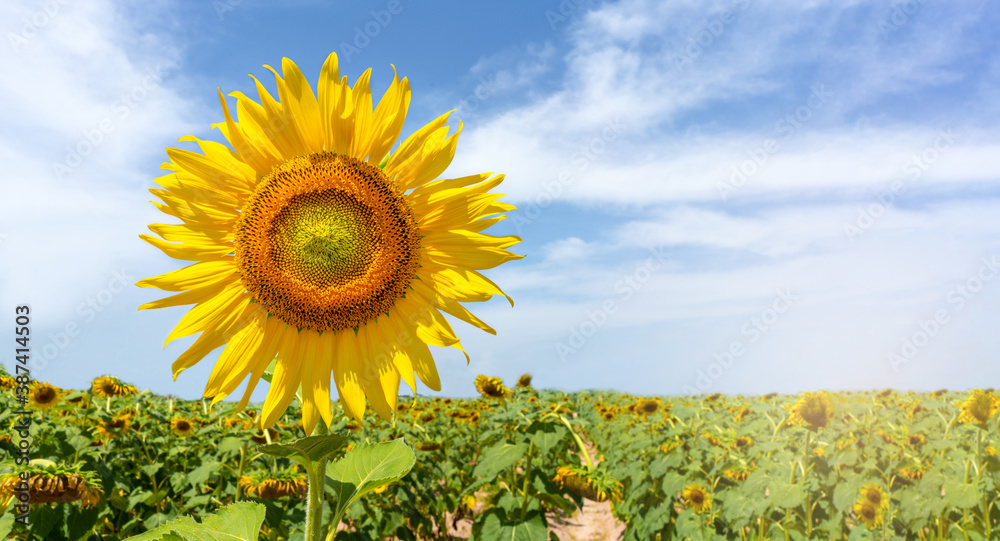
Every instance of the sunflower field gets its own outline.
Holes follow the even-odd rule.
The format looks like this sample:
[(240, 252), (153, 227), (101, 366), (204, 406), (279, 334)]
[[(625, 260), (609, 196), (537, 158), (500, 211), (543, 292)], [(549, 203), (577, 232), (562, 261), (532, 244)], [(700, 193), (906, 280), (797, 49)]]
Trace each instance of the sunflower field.
[[(329, 432), (342, 438), (330, 449), (323, 525), (340, 516), (339, 526), (323, 533), (328, 540), (450, 539), (458, 523), (469, 525), (465, 535), (475, 539), (557, 539), (551, 524), (590, 505), (607, 505), (625, 528), (624, 539), (998, 539), (1000, 462), (996, 454), (999, 400), (992, 391), (916, 393), (807, 393), (797, 396), (636, 397), (614, 392), (565, 393), (532, 389), (529, 377), (510, 390), (497, 378), (479, 377), (477, 399), (422, 397), (401, 400), (389, 421), (370, 414), (360, 424), (338, 411)], [(236, 414), (232, 404), (180, 400), (140, 391), (111, 377), (102, 377), (86, 391), (69, 391), (36, 381), (28, 398), (32, 412), (29, 527), (14, 524), (19, 436), (10, 428), (0, 438), (5, 454), (0, 500), (5, 509), (0, 532), (16, 540), (185, 539), (181, 525), (207, 527), (220, 521), (243, 524), (243, 535), (191, 539), (302, 539), (307, 477), (291, 450), (306, 440), (297, 402), (266, 432), (258, 427), (259, 404)], [(16, 422), (12, 379), (2, 375), (4, 408), (0, 421), (9, 428)], [(368, 471), (368, 479), (338, 484), (338, 473)], [(337, 492), (346, 485), (360, 489), (350, 499)]]

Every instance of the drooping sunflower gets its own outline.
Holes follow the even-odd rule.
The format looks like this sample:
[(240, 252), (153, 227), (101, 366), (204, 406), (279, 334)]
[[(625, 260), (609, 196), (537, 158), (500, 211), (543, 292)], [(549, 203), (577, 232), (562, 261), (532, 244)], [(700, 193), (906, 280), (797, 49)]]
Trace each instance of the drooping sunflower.
[(193, 434), (195, 428), (192, 422), (187, 419), (178, 417), (171, 420), (170, 424), (172, 433), (179, 437), (187, 437)]
[(274, 472), (268, 471), (259, 471), (241, 477), (238, 482), (238, 487), (249, 497), (256, 497), (262, 499), (274, 499), (291, 496), (301, 499), (305, 498), (308, 486), (306, 476), (294, 468)]
[(238, 409), (245, 407), (264, 370), (275, 359), (275, 371), (260, 419), (261, 427), (271, 426), (287, 408), (300, 385), (303, 399), (302, 423), (309, 435), (320, 418), (331, 424), (330, 385), (331, 374), (347, 415), (360, 421), (368, 402), (382, 418), (389, 418), (396, 405), (400, 378), (416, 391), (416, 375), (431, 389), (440, 390), (438, 374), (428, 345), (463, 349), (444, 312), (495, 335), (495, 331), (460, 303), (485, 301), (504, 292), (479, 272), (521, 257), (505, 250), (521, 240), (515, 236), (496, 237), (481, 233), (515, 208), (490, 191), (503, 180), (503, 175), (480, 174), (451, 179), (436, 179), (452, 161), (459, 131), (448, 136), (447, 112), (414, 133), (390, 153), (401, 132), (411, 95), (408, 80), (396, 78), (374, 108), (368, 69), (352, 87), (340, 75), (335, 52), (322, 66), (317, 97), (296, 64), (283, 58), (283, 77), (273, 70), (279, 95), (277, 100), (255, 78), (260, 104), (236, 91), (238, 120), (234, 120), (220, 91), (225, 122), (214, 125), (234, 148), (189, 136), (180, 140), (196, 142), (202, 152), (168, 148), (170, 174), (156, 179), (163, 189), (150, 190), (163, 202), (155, 206), (183, 223), (149, 225), (155, 236), (140, 236), (170, 256), (195, 263), (182, 269), (140, 281), (136, 285), (180, 293), (139, 307), (143, 309), (195, 304), (166, 339), (202, 334), (173, 364), (174, 377), (217, 348), (225, 346), (206, 385), (205, 395), (220, 401), (250, 377)]
[(864, 498), (859, 498), (853, 506), (853, 511), (858, 521), (869, 529), (872, 530), (879, 528), (882, 522), (883, 516), (882, 510)]
[(748, 436), (739, 436), (734, 439), (732, 445), (731, 445), (733, 449), (743, 450), (752, 446), (754, 442), (752, 438)]
[(826, 391), (820, 391), (815, 393), (811, 392), (802, 393), (799, 399), (791, 408), (790, 422), (804, 427), (812, 431), (825, 427), (833, 417), (834, 407), (832, 399)]
[(712, 508), (712, 495), (700, 484), (694, 483), (686, 486), (682, 492), (682, 498), (686, 506), (694, 510), (695, 513), (700, 514)]
[(1000, 399), (991, 392), (978, 389), (976, 389), (962, 402), (961, 409), (961, 421), (975, 425), (986, 430), (986, 423), (1000, 411)]
[(599, 466), (591, 469), (580, 466), (563, 466), (559, 467), (553, 481), (560, 487), (583, 498), (598, 502), (602, 502), (610, 500), (619, 500), (621, 496), (622, 485), (617, 481), (606, 471)]
[(45, 466), (31, 465), (22, 473), (28, 478), (23, 480), (20, 472), (0, 478), (0, 507), (5, 507), (11, 502), (18, 499), (24, 484), (27, 484), (28, 504), (51, 503), (61, 503), (79, 501), (82, 508), (86, 509), (96, 506), (104, 492), (99, 477), (93, 472), (81, 470), (82, 464), (75, 466), (63, 466), (51, 464)]
[(433, 442), (430, 441), (426, 442), (420, 442), (416, 444), (416, 448), (421, 451), (430, 452), (439, 450), (443, 446), (438, 442)]
[(111, 439), (119, 437), (128, 432), (132, 425), (132, 416), (120, 414), (107, 421), (98, 421), (95, 427), (96, 431), (105, 439)]
[(860, 497), (871, 503), (872, 505), (881, 510), (887, 509), (889, 505), (889, 502), (883, 489), (875, 483), (865, 483), (859, 491)]
[(475, 380), (475, 386), (478, 392), (484, 397), (498, 399), (502, 401), (511, 396), (513, 391), (505, 387), (500, 377), (488, 377), (484, 375), (478, 375)]
[(137, 394), (138, 390), (134, 386), (124, 383), (119, 379), (113, 376), (102, 376), (95, 378), (92, 382), (92, 393), (101, 398), (110, 397), (127, 396)]
[(522, 388), (526, 388), (531, 386), (532, 380), (532, 376), (529, 374), (523, 374), (518, 380), (516, 386)]
[(29, 395), (29, 404), (33, 407), (43, 411), (47, 411), (57, 406), (60, 401), (62, 394), (62, 390), (46, 382), (36, 381), (31, 384)]

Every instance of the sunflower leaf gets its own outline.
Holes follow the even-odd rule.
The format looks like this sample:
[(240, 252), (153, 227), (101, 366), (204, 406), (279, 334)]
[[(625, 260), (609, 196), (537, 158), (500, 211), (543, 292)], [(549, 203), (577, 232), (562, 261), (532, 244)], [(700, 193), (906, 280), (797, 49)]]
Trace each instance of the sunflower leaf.
[(473, 527), (473, 538), (479, 540), (541, 541), (548, 540), (548, 528), (544, 516), (537, 510), (527, 513), (523, 520), (515, 520), (508, 516), (504, 509), (494, 508), (486, 512), (481, 519), (477, 519)]
[(323, 436), (311, 436), (300, 439), (287, 444), (279, 444), (275, 443), (262, 446), (258, 446), (258, 450), (263, 453), (274, 456), (294, 459), (307, 465), (327, 457), (343, 448), (349, 442), (349, 435), (325, 435)]
[(257, 541), (265, 515), (265, 505), (247, 502), (238, 502), (222, 508), (217, 513), (207, 516), (200, 524), (188, 516), (183, 516), (137, 536), (129, 538), (130, 541), (160, 541), (181, 539), (187, 541)]
[(336, 501), (335, 524), (350, 505), (366, 493), (380, 486), (399, 480), (409, 472), (415, 463), (415, 452), (401, 438), (387, 442), (359, 445), (350, 451), (341, 459), (331, 465), (327, 471), (326, 485), (333, 491)]

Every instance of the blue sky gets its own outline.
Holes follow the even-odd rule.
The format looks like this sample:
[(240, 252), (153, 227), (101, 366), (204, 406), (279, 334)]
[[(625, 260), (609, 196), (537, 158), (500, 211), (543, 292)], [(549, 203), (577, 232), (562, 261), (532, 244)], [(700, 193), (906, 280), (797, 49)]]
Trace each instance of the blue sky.
[[(138, 239), (147, 224), (167, 221), (148, 201), (167, 148), (187, 134), (220, 140), (209, 125), (223, 119), (216, 91), (255, 94), (251, 73), (273, 90), (269, 66), (291, 57), (315, 86), (324, 57), (335, 50), (351, 83), (370, 66), (376, 96), (386, 90), (394, 68), (412, 84), (412, 101), (403, 136), (446, 111), (465, 126), (446, 178), (493, 170), (508, 175), (499, 190), (519, 209), (488, 232), (522, 236), (514, 251), (528, 256), (487, 273), (516, 300), (495, 299), (469, 308), (498, 330), (497, 337), (456, 322), (472, 365), (454, 350), (435, 351), (445, 396), (471, 396), (479, 372), (511, 380), (531, 371), (538, 386), (564, 389), (611, 388), (637, 394), (801, 392), (811, 390), (974, 388), (1000, 383), (1000, 219), (1000, 35), (1000, 5), (988, 2), (800, 2), (516, 1), (501, 3), (397, 1), (268, 3), (256, 0), (201, 2), (15, 2), (0, 7), (3, 120), (0, 137), (4, 197), (0, 201), (0, 312), (13, 321), (16, 304), (31, 304), (35, 377), (79, 389), (107, 372), (155, 393), (199, 397), (216, 355), (171, 380), (170, 364), (193, 339), (162, 342), (187, 308), (136, 312), (137, 306), (161, 295), (131, 284), (181, 266)], [(14, 348), (12, 334), (0, 357), (11, 368)]]

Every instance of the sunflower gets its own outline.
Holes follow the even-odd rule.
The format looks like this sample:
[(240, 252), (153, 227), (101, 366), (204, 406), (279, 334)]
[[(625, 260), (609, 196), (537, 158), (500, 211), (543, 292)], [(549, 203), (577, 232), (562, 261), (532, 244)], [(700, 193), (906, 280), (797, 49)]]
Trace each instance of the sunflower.
[(516, 384), (517, 387), (524, 388), (530, 387), (532, 382), (532, 376), (529, 374), (524, 374), (520, 376)]
[(790, 422), (797, 425), (804, 426), (809, 430), (815, 431), (826, 426), (833, 417), (833, 403), (829, 394), (824, 391), (815, 393), (809, 392), (802, 393), (799, 399), (791, 408)]
[(134, 386), (126, 384), (114, 376), (101, 376), (93, 379), (91, 389), (93, 394), (99, 397), (110, 397), (127, 396), (137, 394), (138, 390)]
[(866, 526), (869, 530), (873, 530), (881, 526), (883, 515), (881, 509), (864, 498), (860, 498), (853, 506), (853, 511), (856, 516), (858, 521)]
[(995, 416), (1000, 408), (1000, 398), (996, 397), (992, 392), (976, 389), (971, 393), (961, 405), (961, 421), (972, 424), (986, 430), (986, 424), (991, 418)]
[(179, 437), (188, 437), (194, 433), (194, 425), (190, 420), (183, 418), (173, 418), (170, 423), (171, 430), (173, 434)]
[(748, 436), (741, 436), (736, 438), (735, 438), (732, 444), (732, 448), (741, 450), (752, 446), (754, 442), (752, 438)]
[(421, 451), (430, 452), (439, 450), (443, 446), (438, 442), (421, 442), (416, 444), (416, 448)]
[(15, 379), (7, 375), (0, 375), (0, 391), (8, 391), (16, 387), (17, 383)]
[(919, 481), (931, 468), (930, 464), (917, 462), (909, 466), (900, 468), (899, 473), (904, 477), (912, 481)]
[(513, 394), (513, 391), (505, 387), (501, 379), (497, 377), (488, 377), (484, 375), (478, 375), (475, 380), (475, 385), (478, 392), (484, 397), (498, 399), (502, 401)]
[(867, 501), (880, 510), (888, 509), (889, 502), (883, 489), (874, 483), (865, 483), (859, 491), (861, 498)]
[(729, 446), (723, 444), (723, 442), (712, 434), (707, 432), (702, 432), (701, 437), (709, 443), (710, 445), (721, 448), (725, 448)]
[(125, 434), (131, 428), (132, 420), (131, 416), (120, 414), (107, 421), (99, 421), (96, 427), (96, 431), (105, 439), (115, 438)]
[(597, 502), (620, 499), (622, 486), (605, 471), (599, 468), (595, 468), (588, 471), (585, 467), (563, 466), (558, 468), (556, 475), (553, 480), (558, 486), (580, 497)]
[(983, 451), (984, 455), (993, 457), (997, 456), (997, 451), (996, 447), (992, 446), (989, 446), (985, 447)]
[(634, 409), (635, 413), (643, 415), (648, 415), (656, 412), (660, 408), (661, 402), (658, 398), (650, 399), (642, 398), (637, 401)]
[(276, 472), (264, 471), (242, 476), (238, 482), (238, 488), (243, 490), (247, 497), (256, 497), (262, 499), (274, 499), (291, 496), (301, 499), (305, 498), (308, 486), (305, 475), (293, 468)]
[[(27, 484), (28, 504), (49, 503), (62, 503), (79, 501), (82, 509), (93, 508), (100, 500), (103, 490), (99, 479), (94, 472), (81, 471), (79, 466), (64, 467), (51, 464), (44, 467), (31, 465), (24, 472), (0, 478), (0, 507), (6, 507), (12, 500), (17, 500), (25, 484)], [(26, 476), (26, 481), (22, 479), (22, 475)]]
[(920, 446), (926, 443), (927, 439), (925, 435), (919, 434), (910, 434), (907, 438), (907, 445), (912, 446)]
[(268, 428), (263, 430), (258, 427), (255, 434), (249, 438), (251, 441), (259, 445), (269, 444), (277, 440), (279, 436), (278, 431), (273, 428)]
[(479, 272), (521, 257), (505, 250), (521, 240), (515, 236), (496, 237), (481, 233), (515, 207), (498, 201), (501, 194), (489, 192), (503, 180), (503, 175), (478, 174), (459, 178), (434, 180), (451, 164), (460, 130), (448, 137), (448, 112), (414, 133), (390, 153), (400, 134), (410, 99), (409, 81), (397, 77), (374, 109), (368, 69), (352, 87), (339, 74), (337, 54), (331, 53), (322, 67), (317, 96), (292, 60), (282, 59), (283, 77), (274, 70), (278, 100), (256, 81), (261, 104), (236, 91), (238, 120), (234, 120), (224, 97), (220, 96), (225, 122), (214, 125), (234, 148), (189, 136), (180, 139), (196, 143), (202, 152), (167, 148), (169, 173), (156, 181), (164, 188), (151, 190), (162, 202), (155, 206), (182, 224), (152, 224), (142, 238), (174, 258), (194, 262), (189, 266), (136, 284), (179, 293), (139, 307), (145, 309), (194, 304), (166, 340), (202, 333), (173, 364), (174, 377), (224, 345), (203, 393), (220, 401), (250, 376), (238, 409), (245, 407), (263, 372), (274, 359), (274, 374), (259, 423), (268, 428), (283, 414), (301, 385), (303, 402), (302, 423), (309, 435), (320, 418), (331, 424), (331, 375), (347, 415), (360, 422), (368, 402), (383, 419), (392, 417), (401, 378), (416, 392), (416, 376), (434, 391), (441, 386), (429, 345), (464, 349), (443, 312), (491, 333), (496, 332), (460, 303), (485, 301), (504, 292)]
[(712, 495), (701, 485), (697, 483), (686, 485), (682, 492), (682, 498), (688, 508), (693, 509), (695, 513), (700, 514), (712, 508)]
[(31, 385), (29, 395), (29, 402), (33, 407), (43, 411), (47, 411), (57, 406), (62, 395), (62, 390), (46, 382), (35, 381)]
[(756, 469), (756, 465), (737, 465), (732, 468), (723, 471), (723, 475), (727, 478), (734, 481), (745, 481)]

